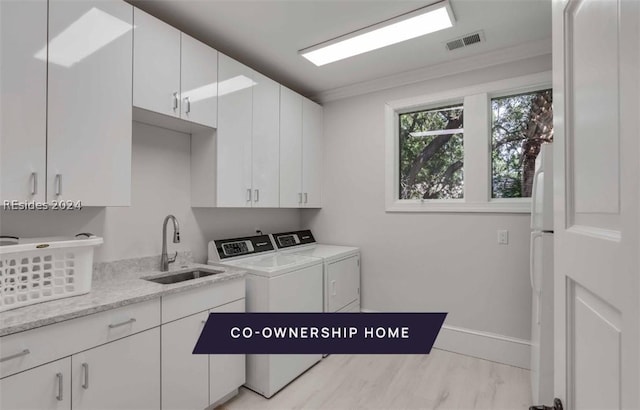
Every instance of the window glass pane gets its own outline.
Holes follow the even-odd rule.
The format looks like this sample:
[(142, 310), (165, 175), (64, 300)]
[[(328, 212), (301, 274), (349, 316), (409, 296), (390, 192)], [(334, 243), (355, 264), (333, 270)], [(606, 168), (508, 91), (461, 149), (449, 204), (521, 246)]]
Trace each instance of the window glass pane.
[(458, 105), (408, 113), (399, 114), (400, 162), (400, 180), (399, 199), (454, 199), (463, 198), (463, 105)]
[(532, 192), (533, 178), (535, 170), (535, 161), (540, 151), (540, 147), (543, 142), (552, 142), (553, 136), (552, 90), (548, 89), (529, 93), (491, 99), (492, 117), (492, 198), (507, 198), (530, 197)]

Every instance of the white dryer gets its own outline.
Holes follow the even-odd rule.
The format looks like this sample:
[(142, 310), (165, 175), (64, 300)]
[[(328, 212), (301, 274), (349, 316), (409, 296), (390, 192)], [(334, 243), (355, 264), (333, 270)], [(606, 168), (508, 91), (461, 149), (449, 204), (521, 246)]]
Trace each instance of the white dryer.
[[(268, 234), (250, 237), (218, 240), (209, 242), (208, 250), (209, 264), (233, 266), (247, 271), (246, 308), (247, 312), (323, 312), (323, 259), (295, 254), (287, 254), (276, 252)], [(295, 354), (247, 355), (246, 386), (264, 396), (269, 398), (321, 359), (321, 354)]]
[(360, 250), (356, 247), (339, 246), (335, 245), (317, 244), (311, 230), (296, 231), (272, 234), (273, 242), (279, 251), (286, 254), (293, 254), (317, 258), (321, 258), (323, 262), (323, 274), (324, 312), (360, 312)]

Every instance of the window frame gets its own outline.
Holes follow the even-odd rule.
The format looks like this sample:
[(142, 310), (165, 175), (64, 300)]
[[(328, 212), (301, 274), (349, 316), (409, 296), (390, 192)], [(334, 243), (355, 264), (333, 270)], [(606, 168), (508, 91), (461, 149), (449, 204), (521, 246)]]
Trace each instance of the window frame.
[[(523, 93), (552, 88), (552, 75), (551, 70), (539, 73), (506, 79), (443, 92), (387, 102), (385, 106), (385, 208), (386, 212), (479, 212), (502, 213), (530, 213), (531, 198), (492, 198), (491, 185), (492, 165), (491, 161), (492, 133), (491, 99), (519, 93)], [(399, 114), (437, 108), (461, 103), (463, 104), (464, 116), (464, 131), (463, 144), (464, 160), (463, 199), (426, 199), (419, 200), (399, 199), (400, 167)]]

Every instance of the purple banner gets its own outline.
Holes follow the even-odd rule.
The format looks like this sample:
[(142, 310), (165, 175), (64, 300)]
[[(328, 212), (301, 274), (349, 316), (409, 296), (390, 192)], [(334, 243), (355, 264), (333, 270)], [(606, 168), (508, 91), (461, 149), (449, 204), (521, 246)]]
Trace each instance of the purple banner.
[(211, 313), (194, 349), (193, 354), (422, 354), (429, 353), (448, 313)]

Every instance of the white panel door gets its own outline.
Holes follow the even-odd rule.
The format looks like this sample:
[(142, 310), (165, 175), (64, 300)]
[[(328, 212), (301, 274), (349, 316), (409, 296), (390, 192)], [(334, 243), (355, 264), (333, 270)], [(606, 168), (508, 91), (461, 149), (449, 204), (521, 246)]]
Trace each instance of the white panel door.
[(303, 134), (302, 149), (303, 201), (303, 207), (314, 208), (318, 208), (322, 206), (322, 185), (323, 131), (323, 110), (321, 106), (303, 97), (302, 119), (302, 136)]
[(325, 294), (327, 295), (326, 302), (327, 303), (326, 310), (329, 312), (335, 312), (342, 309), (359, 298), (360, 280), (359, 256), (354, 256), (348, 258), (326, 264), (326, 277), (327, 275)]
[(162, 383), (162, 409), (203, 409), (209, 405), (209, 361), (207, 355), (196, 355), (192, 353), (206, 321), (208, 313), (202, 312), (162, 325), (161, 330), (161, 345), (162, 357), (161, 361)]
[(133, 7), (124, 2), (50, 0), (49, 5), (48, 108), (47, 171), (47, 200), (81, 200), (83, 206), (126, 206), (130, 205), (131, 187), (132, 103), (132, 54), (133, 32), (132, 27)]
[(90, 409), (129, 410), (160, 409), (160, 328), (158, 327), (89, 350), (72, 356), (72, 406), (73, 410)]
[(46, 89), (47, 7), (47, 0), (36, 0), (32, 1), (0, 1), (0, 59), (2, 66), (0, 75), (0, 200), (45, 200), (46, 170)]
[(279, 207), (279, 118), (280, 96), (280, 88), (279, 84), (263, 75), (254, 71), (252, 78), (256, 84), (253, 88), (252, 143), (252, 171), (253, 207)]
[(217, 124), (217, 94), (218, 52), (214, 49), (203, 43), (181, 32), (181, 95), (182, 99), (181, 108), (181, 117), (186, 120), (215, 128)]
[[(209, 355), (210, 381), (210, 404), (213, 404), (237, 389), (245, 383), (245, 355)], [(209, 313), (238, 312), (245, 312), (245, 299), (241, 299), (210, 310)]]
[(251, 207), (253, 201), (252, 180), (252, 99), (254, 82), (251, 69), (223, 54), (219, 54), (218, 89), (217, 169), (217, 206), (222, 207)]
[(296, 208), (301, 206), (302, 200), (302, 96), (282, 86), (280, 88), (280, 144), (279, 161), (280, 167), (279, 171), (280, 185), (280, 207), (285, 208)]
[(35, 410), (39, 409), (66, 410), (71, 410), (71, 358), (64, 358), (0, 380), (0, 408), (8, 410)]
[(134, 37), (133, 92), (133, 105), (144, 109), (171, 116), (180, 117), (180, 105), (181, 33), (173, 27), (137, 8), (134, 8), (134, 15), (135, 33)]
[(640, 347), (639, 324), (638, 194), (639, 72), (639, 39), (640, 1), (555, 0), (553, 9), (554, 29), (554, 151), (555, 220), (555, 395), (565, 403), (564, 409), (640, 409), (638, 392)]

